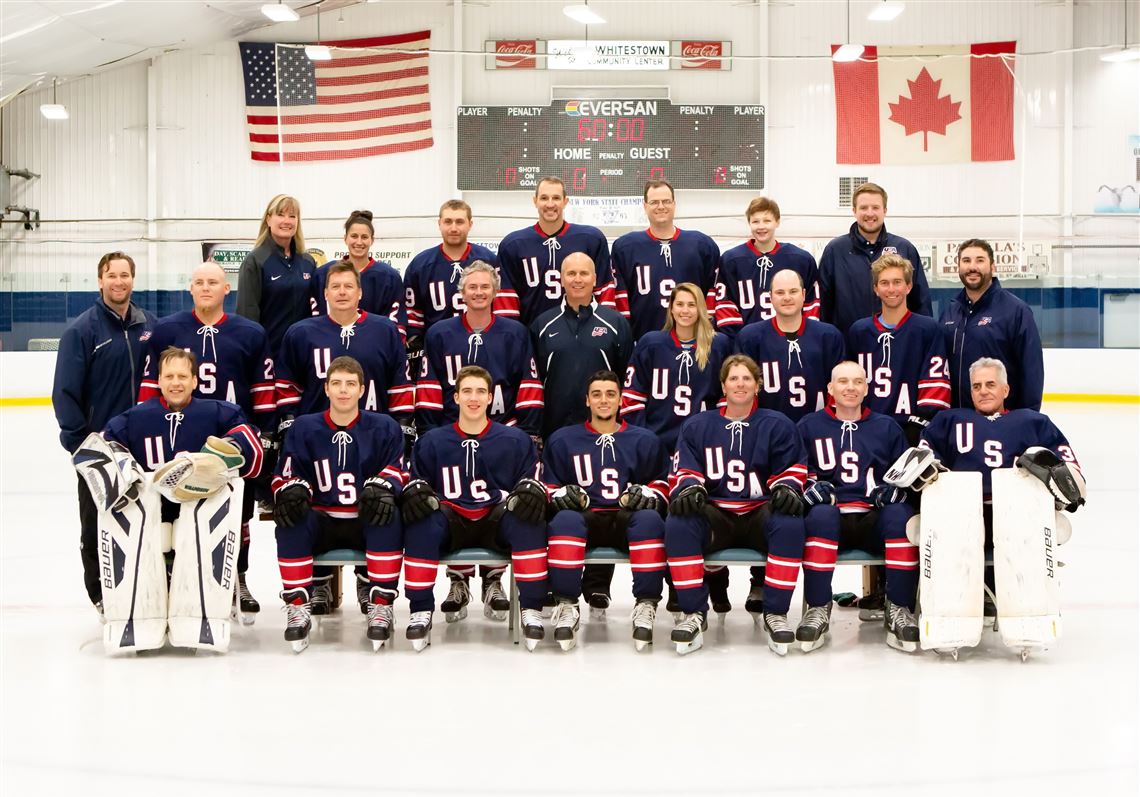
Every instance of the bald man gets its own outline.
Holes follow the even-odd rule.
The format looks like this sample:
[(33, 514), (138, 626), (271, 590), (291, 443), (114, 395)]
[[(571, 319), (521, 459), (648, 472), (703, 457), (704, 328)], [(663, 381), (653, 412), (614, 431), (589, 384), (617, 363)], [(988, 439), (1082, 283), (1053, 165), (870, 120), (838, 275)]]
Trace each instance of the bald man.
[[(260, 325), (241, 316), (229, 315), (224, 311), (224, 301), (231, 288), (222, 266), (209, 260), (193, 270), (189, 287), (194, 310), (179, 312), (159, 320), (147, 345), (139, 397), (140, 402), (159, 396), (158, 373), (159, 354), (170, 346), (190, 350), (198, 360), (197, 386), (193, 392), (194, 397), (228, 401), (239, 406), (247, 418), (260, 429), (265, 428), (275, 412), (273, 364), (265, 331)], [(254, 505), (254, 486), (247, 482), (243, 507), (242, 548), (239, 560), (239, 591), (243, 620), (248, 623), (259, 610), (259, 605), (246, 588), (245, 573), (248, 566), (249, 523)]]

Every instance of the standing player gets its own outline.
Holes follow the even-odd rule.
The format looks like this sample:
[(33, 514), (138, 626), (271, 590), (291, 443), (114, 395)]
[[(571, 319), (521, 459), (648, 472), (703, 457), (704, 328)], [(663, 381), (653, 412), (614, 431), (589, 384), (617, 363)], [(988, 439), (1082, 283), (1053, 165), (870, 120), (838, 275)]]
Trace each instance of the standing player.
[(913, 284), (913, 265), (900, 255), (889, 254), (881, 257), (872, 264), (873, 289), (882, 304), (880, 313), (855, 322), (847, 332), (848, 353), (864, 367), (870, 392), (866, 402), (871, 411), (891, 416), (902, 426), (911, 445), (917, 445), (919, 435), (935, 412), (949, 407), (950, 391), (948, 360), (944, 338), (938, 324), (932, 318), (911, 313), (905, 304)]
[[(205, 262), (192, 272), (190, 288), (194, 309), (173, 314), (158, 321), (147, 348), (138, 400), (142, 403), (159, 395), (158, 365), (161, 353), (171, 346), (196, 353), (197, 363), (195, 398), (221, 399), (238, 405), (246, 417), (260, 429), (270, 429), (275, 413), (273, 361), (264, 329), (258, 324), (240, 316), (230, 316), (223, 311), (223, 303), (231, 288), (222, 267), (215, 262)], [(244, 490), (241, 520), (241, 547), (238, 562), (238, 583), (235, 599), (240, 601), (242, 614), (251, 617), (261, 610), (246, 584), (250, 541), (249, 521), (252, 517), (255, 501), (254, 481), (248, 481)]]
[[(417, 440), (413, 455), (412, 480), (405, 488), (401, 505), (405, 526), (405, 589), (412, 613), (406, 634), (418, 652), (429, 645), (434, 607), (433, 591), (440, 557), (451, 551), (472, 545), (510, 552), (520, 598), (522, 631), (529, 651), (545, 637), (540, 608), (547, 590), (546, 489), (538, 479), (540, 469), (534, 444), (523, 431), (489, 421), (487, 414), (494, 382), (488, 372), (476, 366), (467, 366), (457, 373), (455, 397), (460, 413), (457, 423), (431, 430)], [(507, 600), (498, 581), (484, 582), (483, 600), (492, 607)]]
[(814, 259), (810, 253), (794, 245), (777, 241), (775, 236), (780, 224), (780, 209), (775, 201), (766, 197), (757, 197), (749, 203), (745, 216), (751, 235), (748, 241), (723, 253), (720, 259), (716, 293), (715, 315), (717, 330), (734, 337), (743, 325), (771, 319), (775, 313), (769, 291), (772, 276), (782, 270), (791, 269), (800, 275), (805, 291), (804, 313), (811, 317), (819, 317), (818, 270)]
[[(52, 395), (52, 405), (60, 429), (59, 442), (70, 453), (74, 453), (89, 434), (101, 431), (111, 418), (131, 407), (138, 392), (143, 368), (145, 344), (151, 336), (156, 317), (132, 302), (135, 263), (129, 255), (117, 251), (102, 255), (97, 266), (99, 296), (92, 307), (82, 313), (63, 332), (56, 361)], [(85, 480), (81, 476), (77, 478), (80, 521), (80, 549), (85, 585), (90, 600), (102, 617), (102, 596), (100, 584), (98, 511)]]
[(1026, 304), (1003, 288), (995, 275), (992, 246), (984, 240), (970, 238), (958, 247), (958, 271), (964, 288), (948, 305), (940, 318), (951, 356), (951, 402), (953, 407), (968, 407), (970, 388), (967, 365), (983, 357), (998, 359), (1004, 364), (1009, 375), (1009, 395), (1005, 405), (1012, 409), (1025, 408), (1040, 411), (1044, 382), (1044, 370), (1042, 345), (1032, 311)]
[(667, 309), (674, 287), (683, 282), (697, 284), (706, 296), (714, 290), (720, 249), (710, 237), (696, 230), (681, 230), (674, 225), (675, 197), (672, 185), (665, 180), (650, 180), (646, 184), (643, 194), (645, 212), (650, 224), (648, 230), (626, 233), (613, 244), (612, 263), (616, 288), (616, 307), (630, 322), (635, 342), (651, 331), (660, 330), (667, 319)]
[(313, 556), (337, 548), (363, 549), (366, 553), (368, 585), (368, 636), (377, 650), (390, 638), (404, 539), (396, 503), (407, 477), (402, 465), (403, 435), (398, 424), (388, 416), (359, 410), (365, 388), (363, 369), (353, 357), (339, 356), (330, 363), (324, 389), (329, 402), (328, 410), (298, 417), (286, 439), (273, 482), (278, 561), (283, 583), (282, 597), (287, 609), (286, 639), (298, 653), (308, 646), (314, 588)]
[(572, 253), (582, 253), (589, 257), (596, 271), (595, 297), (601, 306), (615, 308), (614, 282), (611, 274), (609, 246), (605, 236), (594, 226), (566, 223), (563, 213), (569, 201), (562, 181), (554, 177), (545, 177), (537, 184), (533, 201), (540, 217), (535, 225), (508, 234), (500, 243), (498, 256), (504, 287), (504, 298), (513, 289), (518, 302), (519, 320), (529, 327), (542, 314), (558, 306), (563, 294), (563, 288), (560, 278), (562, 263)]
[(591, 419), (583, 425), (563, 427), (553, 434), (543, 452), (543, 474), (556, 513), (549, 525), (549, 582), (556, 601), (552, 622), (555, 637), (564, 651), (574, 647), (579, 624), (578, 600), (582, 592), (584, 558), (587, 547), (608, 546), (629, 552), (635, 602), (632, 619), (635, 644), (638, 651), (651, 643), (657, 604), (661, 599), (665, 565), (663, 514), (668, 466), (665, 450), (654, 433), (618, 420), (621, 392), (618, 375), (610, 371), (598, 371), (589, 378), (585, 397)]
[(669, 568), (683, 614), (671, 634), (680, 654), (690, 653), (703, 645), (702, 633), (707, 627), (708, 593), (704, 579), (704, 553), (735, 547), (751, 548), (768, 553), (763, 596), (763, 620), (770, 648), (782, 656), (796, 635), (786, 620), (804, 546), (803, 514), (805, 507), (802, 491), (807, 471), (805, 451), (794, 424), (782, 414), (757, 407), (761, 370), (749, 357), (737, 354), (726, 358), (720, 374), (727, 405), (721, 410), (710, 410), (690, 418), (682, 428), (670, 481), (670, 501), (665, 540)]
[(906, 523), (915, 512), (905, 501), (905, 491), (879, 481), (907, 446), (902, 430), (891, 418), (862, 406), (869, 389), (866, 374), (858, 363), (844, 361), (834, 367), (828, 390), (836, 405), (803, 417), (797, 425), (808, 455), (809, 473), (803, 498), (810, 507), (805, 519), (806, 540), (802, 562), (806, 611), (795, 636), (807, 653), (823, 645), (829, 632), (833, 574), (839, 549), (886, 553), (886, 601), (884, 615), (888, 646), (909, 652), (915, 650), (920, 635), (914, 616), (918, 576), (918, 549), (907, 540)]
[[(405, 300), (408, 330), (408, 350), (414, 353), (421, 350), (425, 333), (438, 321), (452, 317), (462, 312), (463, 304), (458, 282), (463, 269), (476, 260), (495, 265), (497, 261), (495, 254), (485, 247), (467, 242), (472, 226), (471, 206), (463, 200), (451, 199), (442, 204), (439, 211), (438, 225), (442, 240), (441, 244), (422, 251), (413, 258), (404, 273)], [(508, 289), (498, 297), (501, 306), (496, 306), (497, 313), (518, 319), (517, 297)]]
[(406, 335), (406, 316), (403, 285), (400, 275), (389, 263), (371, 259), (371, 250), (375, 237), (373, 214), (367, 210), (354, 210), (344, 224), (345, 234), (344, 239), (348, 252), (340, 261), (330, 261), (317, 269), (311, 282), (311, 292), (314, 315), (325, 315), (328, 311), (325, 293), (329, 269), (335, 262), (350, 262), (360, 275), (362, 295), (359, 308), (371, 314), (386, 317), (398, 326), (402, 337)]
[(887, 213), (887, 196), (884, 189), (874, 183), (865, 183), (857, 188), (851, 201), (855, 218), (848, 233), (831, 240), (825, 248), (819, 264), (820, 319), (834, 325), (844, 334), (855, 321), (875, 313), (877, 303), (872, 292), (871, 264), (884, 254), (898, 254), (911, 262), (913, 269), (913, 290), (908, 294), (907, 305), (912, 312), (932, 316), (930, 292), (918, 252), (911, 242), (886, 230), (884, 220)]

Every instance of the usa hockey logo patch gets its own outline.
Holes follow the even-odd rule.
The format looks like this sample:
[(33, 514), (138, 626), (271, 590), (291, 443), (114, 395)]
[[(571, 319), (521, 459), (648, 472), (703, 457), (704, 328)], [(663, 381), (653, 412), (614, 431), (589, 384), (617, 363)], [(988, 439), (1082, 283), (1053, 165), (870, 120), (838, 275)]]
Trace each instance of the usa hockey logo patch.
[(599, 327), (595, 326), (592, 331), (592, 337), (597, 337), (604, 336), (608, 330), (604, 327)]
[(140, 336), (139, 341), (144, 342), (150, 339), (152, 335), (152, 331), (144, 331)]
[(883, 247), (882, 254), (898, 254), (897, 248), (892, 246)]
[(992, 318), (987, 316), (979, 320), (978, 326), (983, 326), (987, 325), (991, 322)]

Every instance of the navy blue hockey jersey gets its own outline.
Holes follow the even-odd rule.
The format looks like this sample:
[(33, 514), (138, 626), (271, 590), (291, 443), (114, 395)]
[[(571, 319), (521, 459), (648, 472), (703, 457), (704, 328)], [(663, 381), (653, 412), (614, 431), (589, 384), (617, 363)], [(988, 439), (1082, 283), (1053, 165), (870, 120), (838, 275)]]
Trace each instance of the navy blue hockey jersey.
[(795, 425), (783, 414), (755, 407), (749, 416), (739, 420), (728, 420), (721, 410), (710, 410), (690, 418), (682, 427), (669, 481), (671, 496), (692, 484), (703, 484), (708, 492), (710, 501), (723, 510), (737, 514), (744, 514), (766, 503), (776, 484), (784, 484), (801, 493), (807, 473), (806, 455)]
[[(403, 283), (399, 273), (387, 262), (372, 260), (359, 271), (362, 295), (358, 308), (371, 314), (386, 317), (396, 324), (402, 336), (406, 339), (407, 325)], [(319, 316), (327, 314), (327, 303), (325, 297), (329, 268), (333, 264), (347, 260), (335, 260), (324, 264), (317, 269), (312, 280), (311, 295), (313, 314)]]
[(842, 335), (835, 327), (805, 316), (797, 333), (786, 334), (779, 330), (776, 319), (747, 325), (736, 338), (736, 350), (751, 357), (762, 369), (762, 384), (759, 396), (760, 406), (782, 412), (795, 422), (807, 414), (823, 408), (828, 402), (827, 386), (833, 367), (846, 357), (846, 346)]
[(459, 412), (454, 400), (455, 378), (463, 366), (477, 365), (491, 373), (494, 387), (488, 413), (492, 420), (509, 425), (517, 425), (529, 434), (536, 435), (540, 432), (543, 403), (543, 387), (538, 378), (529, 332), (520, 323), (509, 318), (492, 317), (491, 323), (479, 332), (473, 331), (465, 314), (435, 323), (426, 334), (421, 370), (416, 386), (416, 407), (417, 429), (421, 431), (458, 420)]
[(624, 423), (612, 434), (600, 433), (588, 423), (562, 427), (552, 434), (543, 450), (543, 480), (551, 492), (564, 485), (575, 484), (584, 489), (590, 498), (590, 509), (615, 510), (619, 508), (618, 499), (630, 484), (644, 485), (652, 490), (664, 501), (667, 493), (668, 460), (665, 450), (656, 436), (648, 430)]
[(413, 450), (412, 477), (427, 480), (442, 502), (459, 514), (470, 519), (480, 519), (505, 500), (509, 492), (524, 478), (540, 479), (541, 470), (534, 444), (526, 433), (518, 429), (489, 421), (479, 435), (467, 435), (455, 423), (438, 427), (419, 437)]
[(406, 351), (395, 324), (386, 318), (361, 312), (354, 324), (342, 327), (329, 316), (313, 317), (294, 324), (286, 333), (276, 365), (278, 414), (304, 415), (328, 409), (328, 401), (323, 384), (331, 360), (343, 355), (353, 356), (364, 370), (365, 392), (361, 400), (361, 409), (388, 413), (401, 420), (410, 419), (414, 409), (414, 388), (408, 376)]
[(672, 239), (658, 239), (648, 229), (624, 234), (613, 244), (612, 255), (616, 308), (629, 320), (635, 341), (648, 333), (661, 330), (666, 320), (670, 295), (677, 284), (688, 282), (699, 286), (711, 304), (720, 254), (719, 248), (710, 237), (699, 231), (675, 229)]
[(714, 334), (706, 368), (701, 369), (696, 359), (694, 341), (681, 342), (674, 331), (648, 333), (637, 342), (627, 371), (622, 397), (622, 418), (632, 424), (645, 427), (658, 435), (667, 450), (673, 451), (682, 423), (693, 414), (716, 408), (723, 397), (719, 374), (724, 359), (732, 353), (732, 342), (723, 334)]
[(182, 452), (199, 452), (210, 436), (229, 437), (238, 447), (246, 460), (238, 475), (254, 478), (260, 474), (263, 457), (258, 431), (248, 424), (240, 408), (231, 402), (193, 398), (180, 410), (171, 410), (162, 398), (152, 398), (111, 419), (103, 432), (103, 437), (110, 442), (117, 442), (129, 450), (133, 458), (147, 471), (153, 471)]
[(887, 470), (908, 447), (900, 424), (889, 416), (864, 408), (861, 419), (854, 421), (839, 420), (831, 407), (802, 417), (797, 426), (808, 456), (808, 482), (829, 481), (836, 489), (836, 502), (842, 512), (861, 512), (874, 508), (868, 497)]
[(224, 314), (215, 325), (205, 325), (191, 309), (158, 320), (147, 346), (138, 401), (142, 402), (160, 395), (158, 376), (159, 355), (167, 348), (172, 346), (192, 352), (198, 360), (198, 384), (193, 394), (201, 398), (225, 400), (240, 406), (247, 417), (264, 427), (272, 417), (276, 408), (274, 366), (265, 331), (260, 325), (243, 317)]
[(868, 394), (865, 403), (873, 411), (893, 416), (900, 422), (905, 422), (908, 416), (916, 413), (927, 417), (950, 406), (950, 377), (946, 343), (939, 326), (932, 318), (907, 312), (894, 328), (884, 326), (879, 314), (856, 321), (847, 332), (848, 356), (863, 366), (868, 378)]
[(1030, 447), (1039, 446), (1051, 449), (1063, 460), (1077, 465), (1077, 460), (1066, 438), (1047, 416), (1034, 410), (1020, 409), (988, 416), (971, 409), (953, 409), (938, 413), (922, 433), (920, 445), (930, 448), (943, 465), (954, 471), (973, 471), (982, 473), (984, 494), (987, 499), (991, 492), (991, 472), (995, 469), (1013, 467), (1016, 459)]
[(719, 331), (733, 336), (744, 325), (770, 319), (775, 315), (771, 302), (770, 285), (772, 276), (783, 269), (791, 269), (800, 275), (805, 290), (804, 314), (811, 317), (819, 317), (818, 270), (815, 260), (809, 252), (795, 245), (777, 242), (772, 251), (763, 254), (752, 239), (724, 252), (720, 259), (718, 277), (715, 292), (715, 322)]
[(550, 236), (546, 235), (538, 224), (512, 232), (503, 239), (497, 251), (503, 288), (500, 297), (517, 300), (520, 321), (528, 327), (545, 312), (560, 305), (563, 295), (560, 271), (563, 260), (571, 253), (582, 252), (590, 256), (595, 265), (596, 281), (594, 293), (598, 304), (615, 308), (615, 288), (612, 275), (608, 241), (596, 227), (565, 222), (561, 230)]
[[(499, 259), (491, 250), (476, 244), (468, 244), (466, 250), (458, 260), (447, 257), (441, 244), (424, 250), (416, 255), (405, 270), (403, 279), (408, 335), (422, 335), (439, 321), (461, 314), (465, 310), (459, 284), (462, 271), (474, 261), (482, 261), (497, 267)], [(517, 300), (512, 299), (513, 291), (507, 291), (505, 297), (501, 287), (494, 304), (495, 314), (518, 318)]]

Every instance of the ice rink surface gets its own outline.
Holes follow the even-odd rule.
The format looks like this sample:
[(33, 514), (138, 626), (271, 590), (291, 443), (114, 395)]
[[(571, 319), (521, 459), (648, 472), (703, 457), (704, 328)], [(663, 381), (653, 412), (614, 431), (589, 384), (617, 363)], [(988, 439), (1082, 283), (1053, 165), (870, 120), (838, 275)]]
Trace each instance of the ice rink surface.
[[(1136, 407), (1057, 405), (1046, 408), (1077, 451), (1090, 487), (1090, 503), (1074, 516), (1074, 539), (1062, 549), (1064, 635), (1058, 646), (1023, 663), (990, 632), (957, 662), (928, 653), (905, 655), (886, 647), (881, 624), (859, 622), (853, 610), (835, 609), (830, 645), (809, 655), (773, 656), (742, 607), (748, 576), (734, 568), (731, 594), (736, 607), (723, 624), (712, 620), (703, 651), (679, 658), (668, 640), (671, 619), (660, 612), (653, 649), (636, 655), (630, 638), (628, 569), (617, 569), (614, 604), (603, 624), (584, 618), (578, 649), (564, 655), (550, 638), (532, 655), (508, 643), (506, 625), (484, 619), (476, 602), (467, 621), (447, 627), (439, 613), (432, 647), (417, 655), (402, 637), (408, 609), (402, 599), (396, 608), (400, 635), (393, 649), (372, 653), (354, 600), (314, 631), (311, 648), (296, 656), (284, 641), (272, 527), (255, 524), (249, 584), (263, 609), (255, 627), (236, 628), (230, 654), (221, 657), (170, 650), (114, 660), (103, 654), (99, 625), (82, 589), (75, 481), (49, 408), (0, 409), (2, 528), (0, 532), (0, 792), (6, 797), (33, 795), (253, 795), (386, 794), (859, 795), (1137, 795), (1140, 683), (1138, 626), (1140, 423)], [(860, 591), (858, 570), (840, 567), (834, 590)]]

